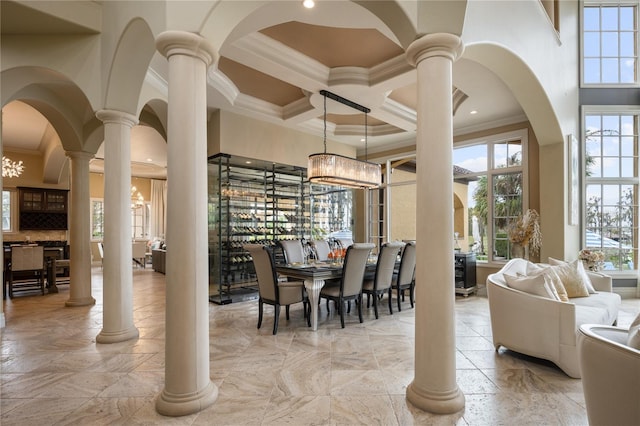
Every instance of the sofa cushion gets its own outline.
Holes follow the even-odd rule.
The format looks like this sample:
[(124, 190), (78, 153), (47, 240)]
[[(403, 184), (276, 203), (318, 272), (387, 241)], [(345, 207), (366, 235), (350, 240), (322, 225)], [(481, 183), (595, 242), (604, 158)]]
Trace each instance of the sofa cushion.
[(549, 283), (544, 274), (542, 274), (527, 276), (515, 276), (507, 274), (504, 274), (505, 281), (508, 286), (515, 289), (531, 294), (555, 300), (557, 300), (557, 294), (549, 288), (554, 284)]
[[(563, 277), (563, 283), (567, 289), (568, 293), (573, 292), (574, 288), (578, 292), (582, 294), (584, 293), (581, 287), (585, 286), (589, 294), (595, 294), (596, 291), (585, 269), (582, 261), (578, 259), (572, 262), (567, 262), (550, 257), (548, 259), (550, 265), (554, 266), (563, 265), (570, 265), (571, 269), (566, 269), (567, 274), (566, 281)], [(586, 297), (584, 296), (571, 296), (571, 293), (568, 297)], [(571, 287), (572, 291), (567, 288), (567, 284)]]
[(640, 350), (640, 312), (632, 323), (629, 329), (628, 336), (627, 345), (636, 349)]
[(546, 265), (541, 265), (528, 262), (526, 271), (527, 275), (531, 275), (546, 274), (548, 280), (552, 283), (557, 295), (557, 299), (564, 302), (568, 302), (569, 298), (566, 290), (561, 279), (554, 268), (550, 266)]
[(582, 324), (591, 323), (607, 325), (611, 325), (617, 320), (619, 307), (621, 303), (621, 298), (618, 294), (606, 292), (598, 292), (590, 297), (581, 297), (572, 299), (569, 301), (575, 305), (576, 317), (576, 327)]

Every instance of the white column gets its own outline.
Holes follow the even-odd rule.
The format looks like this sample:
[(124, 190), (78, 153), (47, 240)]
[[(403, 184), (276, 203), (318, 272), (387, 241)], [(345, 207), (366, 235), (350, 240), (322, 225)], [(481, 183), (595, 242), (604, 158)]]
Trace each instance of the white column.
[(417, 176), (417, 210), (420, 214), (416, 226), (418, 262), (416, 266), (415, 359), (415, 377), (407, 389), (407, 399), (414, 405), (423, 410), (440, 414), (456, 413), (464, 408), (465, 399), (456, 382), (455, 311), (453, 224), (453, 173), (452, 156), (453, 142), (452, 119), (452, 63), (462, 53), (463, 47), (460, 38), (451, 34), (437, 33), (424, 36), (412, 43), (407, 50), (407, 56), (410, 62), (417, 67)]
[[(0, 329), (5, 327), (6, 323), (5, 320), (5, 316), (3, 308), (4, 304), (4, 297), (1, 291), (0, 293)], [(2, 114), (0, 111), (0, 150), (3, 154), (2, 128)], [(4, 252), (3, 250), (2, 257), (3, 266), (0, 271), (0, 276), (3, 288), (4, 288), (4, 282), (5, 278), (4, 273)], [(3, 234), (4, 233), (0, 232), (0, 245), (4, 251), (3, 238)], [(0, 173), (0, 187), (3, 191), (4, 185), (2, 175)]]
[(69, 203), (70, 217), (70, 228), (69, 232), (70, 248), (70, 286), (69, 299), (65, 302), (65, 306), (82, 306), (95, 304), (95, 300), (91, 294), (92, 289), (91, 276), (91, 252), (90, 241), (91, 237), (90, 218), (89, 162), (93, 155), (87, 152), (66, 152), (66, 155), (70, 158), (71, 182), (71, 190)]
[(104, 185), (104, 238), (103, 281), (103, 328), (96, 338), (96, 343), (113, 343), (138, 338), (138, 331), (133, 322), (132, 256), (131, 211), (131, 166), (130, 161), (131, 129), (138, 121), (136, 117), (128, 113), (111, 110), (100, 110), (96, 115), (104, 124), (104, 154), (105, 158)]
[(165, 387), (156, 402), (156, 408), (159, 413), (170, 416), (180, 416), (200, 411), (217, 400), (218, 390), (209, 377), (209, 306), (207, 188), (207, 158), (206, 73), (216, 54), (214, 48), (203, 38), (190, 32), (169, 31), (159, 35), (156, 42), (157, 49), (168, 59), (169, 66), (168, 119), (166, 265), (166, 318)]

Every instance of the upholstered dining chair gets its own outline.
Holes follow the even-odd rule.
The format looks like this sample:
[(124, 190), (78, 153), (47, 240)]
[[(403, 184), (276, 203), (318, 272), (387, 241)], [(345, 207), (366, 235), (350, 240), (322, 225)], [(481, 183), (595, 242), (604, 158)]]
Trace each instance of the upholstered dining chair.
[(355, 243), (347, 249), (344, 261), (343, 272), (339, 285), (324, 286), (320, 292), (320, 298), (325, 298), (334, 301), (340, 314), (341, 328), (345, 328), (344, 315), (344, 302), (354, 300), (357, 305), (360, 323), (363, 323), (362, 310), (362, 288), (367, 259), (371, 251), (376, 245), (368, 243)]
[(406, 244), (403, 250), (399, 269), (396, 278), (392, 284), (392, 288), (397, 290), (397, 299), (398, 311), (401, 311), (401, 300), (404, 301), (404, 291), (409, 290), (409, 298), (411, 307), (414, 308), (415, 288), (415, 278), (416, 256), (416, 244), (414, 240)]
[(261, 327), (263, 316), (263, 306), (265, 303), (274, 306), (275, 313), (273, 329), (273, 335), (277, 334), (280, 311), (280, 306), (285, 306), (286, 314), (286, 319), (289, 320), (289, 309), (291, 304), (303, 302), (304, 317), (310, 327), (310, 308), (305, 293), (304, 286), (302, 281), (290, 281), (278, 282), (273, 255), (271, 248), (258, 244), (246, 244), (242, 247), (249, 252), (253, 261), (257, 277), (259, 292), (259, 315), (257, 329)]
[(395, 264), (398, 255), (405, 243), (398, 243), (389, 242), (382, 245), (377, 260), (375, 273), (372, 279), (365, 279), (363, 285), (363, 294), (367, 294), (367, 307), (369, 307), (370, 299), (370, 295), (373, 299), (373, 305), (376, 319), (379, 319), (378, 306), (378, 302), (387, 292), (389, 311), (393, 315), (392, 306), (392, 283)]
[(11, 299), (16, 291), (39, 290), (43, 296), (45, 287), (44, 282), (45, 269), (44, 254), (44, 247), (35, 245), (27, 245), (23, 246), (11, 246), (11, 259), (8, 268), (8, 294)]
[(285, 240), (281, 241), (278, 241), (283, 250), (286, 263), (290, 264), (297, 263), (304, 263), (305, 257), (304, 249), (300, 240)]
[(327, 261), (329, 258), (329, 254), (331, 253), (331, 249), (328, 242), (325, 240), (314, 240), (310, 242), (314, 246), (316, 255), (317, 255), (317, 260), (322, 261)]

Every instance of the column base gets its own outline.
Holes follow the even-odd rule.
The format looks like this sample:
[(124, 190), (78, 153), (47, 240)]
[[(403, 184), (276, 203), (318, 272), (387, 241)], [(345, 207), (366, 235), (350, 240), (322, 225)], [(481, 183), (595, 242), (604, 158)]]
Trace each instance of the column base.
[(407, 388), (406, 396), (408, 401), (421, 410), (436, 414), (452, 414), (461, 411), (465, 406), (465, 398), (463, 392), (456, 386), (454, 390), (447, 392), (432, 392), (420, 389), (412, 382)]
[(0, 328), (4, 328), (6, 324), (5, 320), (5, 316), (4, 312), (1, 312), (0, 315)]
[(201, 411), (211, 405), (217, 400), (218, 394), (218, 388), (213, 382), (209, 382), (208, 386), (195, 394), (189, 393), (178, 395), (169, 393), (165, 387), (156, 401), (156, 411), (162, 415), (174, 417), (188, 415)]
[(77, 307), (82, 306), (95, 305), (96, 301), (93, 297), (90, 296), (85, 298), (70, 299), (65, 302), (65, 306), (70, 307)]
[(136, 327), (132, 327), (131, 329), (114, 332), (107, 332), (103, 329), (96, 337), (96, 343), (108, 344), (111, 343), (116, 343), (138, 338), (139, 332)]

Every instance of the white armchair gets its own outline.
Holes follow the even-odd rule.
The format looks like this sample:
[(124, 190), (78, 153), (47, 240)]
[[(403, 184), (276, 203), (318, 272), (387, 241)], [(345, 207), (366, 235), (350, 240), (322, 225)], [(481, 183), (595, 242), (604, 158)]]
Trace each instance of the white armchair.
[(640, 425), (640, 401), (638, 395), (640, 391), (640, 350), (627, 346), (628, 330), (619, 327), (590, 324), (581, 325), (577, 337), (578, 353), (583, 387), (589, 422), (590, 426), (609, 425)]

